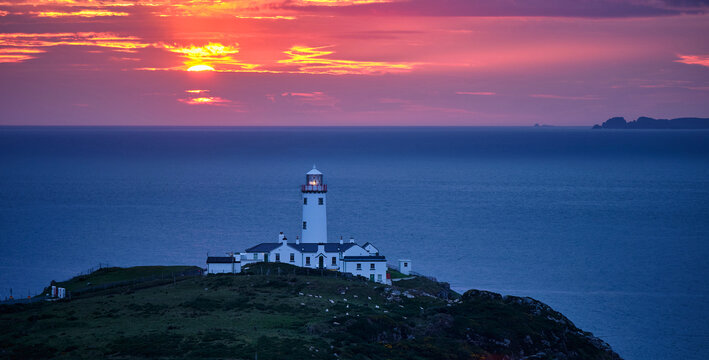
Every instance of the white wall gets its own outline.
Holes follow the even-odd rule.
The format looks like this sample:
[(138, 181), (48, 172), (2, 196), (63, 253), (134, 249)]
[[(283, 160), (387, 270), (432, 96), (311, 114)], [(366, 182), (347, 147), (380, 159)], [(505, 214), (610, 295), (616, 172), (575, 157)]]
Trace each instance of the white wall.
[[(327, 242), (327, 228), (326, 205), (327, 204), (326, 193), (302, 193), (302, 197), (307, 199), (307, 204), (303, 204), (303, 210), (302, 221), (307, 223), (306, 229), (302, 229), (302, 242), (309, 243), (323, 243)], [(319, 198), (323, 198), (323, 205), (319, 205)]]
[[(364, 277), (370, 280), (370, 275), (374, 275), (374, 281), (376, 282), (385, 283), (386, 279), (386, 273), (387, 267), (385, 261), (345, 261), (342, 271), (350, 273), (354, 275), (359, 275)], [(361, 270), (357, 270), (357, 264), (361, 264)], [(371, 269), (371, 264), (374, 264), (374, 270)]]
[(405, 260), (399, 260), (399, 272), (400, 272), (405, 275), (409, 275), (411, 271), (411, 260), (407, 260), (409, 259)]
[[(283, 244), (275, 249), (271, 251), (269, 258), (269, 262), (276, 262), (276, 253), (280, 254), (280, 260), (279, 262), (293, 265), (298, 266), (302, 266), (302, 262), (303, 260), (301, 256), (300, 252), (287, 245)], [(290, 262), (290, 255), (292, 252), (294, 255), (294, 262)]]
[[(207, 266), (208, 270), (207, 271), (208, 274), (227, 273), (232, 273), (232, 264), (230, 263), (208, 263)], [(234, 263), (234, 272), (240, 272), (240, 263), (236, 263), (235, 265)]]
[(365, 249), (358, 245), (355, 245), (343, 252), (343, 256), (369, 256), (370, 254)]

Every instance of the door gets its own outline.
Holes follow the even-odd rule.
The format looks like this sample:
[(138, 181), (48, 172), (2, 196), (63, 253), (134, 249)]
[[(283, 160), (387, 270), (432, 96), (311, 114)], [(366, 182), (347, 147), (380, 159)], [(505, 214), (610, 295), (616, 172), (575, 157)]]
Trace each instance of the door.
[(374, 282), (375, 280), (374, 274), (370, 274), (370, 281)]
[(319, 268), (321, 268), (321, 270), (324, 266), (324, 257), (320, 256), (319, 259)]
[(269, 260), (269, 254), (264, 254), (264, 262), (268, 262)]

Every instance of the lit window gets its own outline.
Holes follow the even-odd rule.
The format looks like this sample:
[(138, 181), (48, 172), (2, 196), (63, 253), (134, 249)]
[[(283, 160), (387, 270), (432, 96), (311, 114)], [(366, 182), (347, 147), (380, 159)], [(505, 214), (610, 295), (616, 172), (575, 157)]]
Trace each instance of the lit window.
[(303, 224), (303, 229), (307, 229), (307, 222), (304, 221)]
[(319, 199), (318, 197), (318, 203), (319, 205), (323, 205), (324, 203), (324, 198), (320, 197)]
[(280, 262), (280, 255), (281, 254), (277, 253), (275, 255), (275, 260), (276, 262)]
[(308, 199), (307, 198), (303, 198), (303, 204), (306, 205), (307, 205), (307, 201)]
[(294, 262), (294, 253), (290, 253), (290, 262)]
[(306, 265), (310, 265), (310, 257), (306, 257)]
[(362, 270), (362, 264), (360, 263), (358, 263), (356, 267), (357, 270)]
[(336, 257), (332, 257), (332, 265), (335, 266), (336, 264)]
[(375, 270), (375, 265), (376, 264), (372, 263), (370, 265), (370, 270)]

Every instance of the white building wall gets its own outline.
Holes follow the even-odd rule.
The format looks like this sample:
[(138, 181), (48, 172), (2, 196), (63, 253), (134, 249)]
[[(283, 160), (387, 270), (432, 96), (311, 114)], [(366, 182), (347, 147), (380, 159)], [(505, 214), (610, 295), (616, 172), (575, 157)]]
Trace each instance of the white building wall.
[[(302, 195), (303, 199), (307, 199), (307, 204), (303, 200), (303, 213), (302, 220), (306, 227), (302, 231), (302, 242), (307, 243), (323, 243), (327, 242), (327, 227), (326, 206), (327, 202), (326, 197), (326, 193), (314, 193), (304, 192)], [(320, 205), (320, 199), (322, 199), (322, 205)]]
[(343, 256), (368, 256), (370, 255), (368, 251), (358, 245), (355, 245), (343, 252)]
[[(207, 273), (212, 274), (225, 273), (240, 272), (240, 263), (235, 263), (233, 269), (231, 263), (207, 263)], [(238, 267), (238, 271), (237, 270)]]
[[(387, 267), (385, 261), (345, 261), (343, 268), (343, 272), (347, 272), (357, 276), (357, 275), (362, 276), (368, 279), (372, 279), (370, 275), (374, 275), (374, 282), (385, 283), (386, 281), (386, 275)], [(361, 264), (361, 268), (359, 271), (357, 268), (357, 264)], [(374, 264), (374, 268), (372, 271), (371, 265)]]
[[(289, 246), (286, 244), (281, 246), (271, 251), (269, 258), (269, 262), (276, 262), (276, 254), (280, 254), (280, 263), (284, 263), (296, 266), (302, 266), (302, 258), (300, 252)], [(294, 260), (292, 263), (290, 260), (290, 255), (292, 252), (294, 255)]]
[(400, 272), (405, 275), (409, 275), (411, 271), (411, 260), (407, 259), (400, 259), (399, 262), (399, 272)]

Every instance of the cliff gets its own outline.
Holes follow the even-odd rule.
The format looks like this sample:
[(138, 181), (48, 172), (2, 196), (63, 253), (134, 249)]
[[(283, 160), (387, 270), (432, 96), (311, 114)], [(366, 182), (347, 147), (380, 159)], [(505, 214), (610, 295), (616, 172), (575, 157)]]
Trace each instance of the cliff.
[(627, 122), (624, 117), (613, 117), (604, 122), (600, 125), (594, 125), (592, 129), (709, 129), (709, 118), (687, 118), (665, 119), (656, 119), (648, 117), (640, 117), (634, 121)]
[[(606, 343), (579, 329), (565, 317), (539, 301), (474, 290), (461, 295), (451, 291), (448, 285), (423, 277), (406, 278), (387, 286), (334, 272), (302, 269), (283, 264), (254, 264), (240, 275), (192, 276), (165, 282), (125, 285), (88, 292), (69, 301), (0, 306), (0, 358), (86, 358), (109, 357), (121, 359), (155, 358), (176, 359), (195, 358), (264, 359), (620, 359)], [(91, 282), (91, 275), (81, 281)]]

